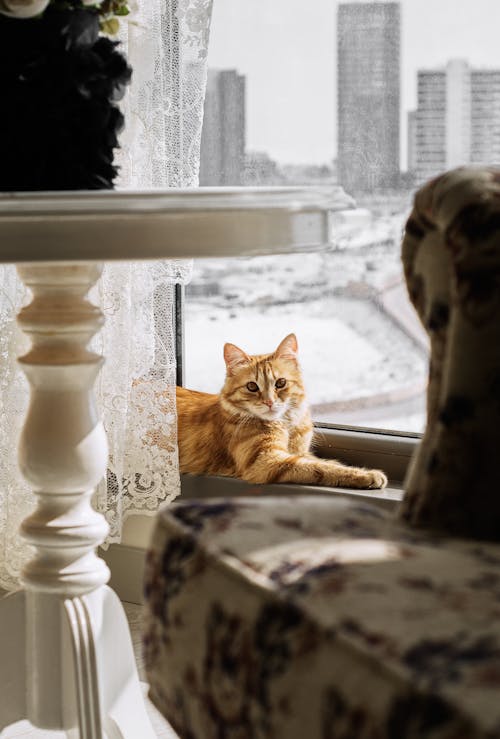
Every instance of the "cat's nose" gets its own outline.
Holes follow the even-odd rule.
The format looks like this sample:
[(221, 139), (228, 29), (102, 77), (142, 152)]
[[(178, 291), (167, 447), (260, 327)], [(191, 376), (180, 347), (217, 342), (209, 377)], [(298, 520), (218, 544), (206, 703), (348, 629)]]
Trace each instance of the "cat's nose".
[(263, 400), (264, 405), (265, 404), (270, 408), (272, 408), (273, 404), (273, 400), (269, 399), (267, 400)]

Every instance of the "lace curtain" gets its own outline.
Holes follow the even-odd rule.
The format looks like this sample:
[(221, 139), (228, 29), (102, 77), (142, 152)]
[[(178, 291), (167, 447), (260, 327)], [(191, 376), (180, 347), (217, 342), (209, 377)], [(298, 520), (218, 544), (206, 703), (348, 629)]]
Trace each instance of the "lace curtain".
[[(105, 516), (111, 528), (107, 543), (120, 540), (123, 521), (132, 513), (155, 513), (160, 503), (172, 500), (179, 492), (175, 407), (175, 349), (174, 298), (175, 284), (189, 281), (191, 266), (189, 262), (173, 261), (107, 264), (99, 284), (92, 293), (92, 299), (101, 305), (107, 324), (94, 341), (94, 349), (107, 357), (96, 387), (110, 446), (109, 474), (96, 491), (96, 506)], [(212, 0), (137, 0), (130, 22), (123, 24), (121, 39), (134, 72), (132, 84), (123, 105), (126, 121), (118, 159), (121, 169), (119, 188), (143, 189), (192, 186), (197, 184), (208, 41)], [(0, 267), (0, 587), (13, 588), (29, 549), (17, 535), (19, 524), (33, 506), (33, 498), (17, 469), (17, 441), (28, 404), (27, 380), (17, 368), (16, 357), (27, 350), (27, 342), (16, 326), (15, 315), (28, 298), (12, 266)]]

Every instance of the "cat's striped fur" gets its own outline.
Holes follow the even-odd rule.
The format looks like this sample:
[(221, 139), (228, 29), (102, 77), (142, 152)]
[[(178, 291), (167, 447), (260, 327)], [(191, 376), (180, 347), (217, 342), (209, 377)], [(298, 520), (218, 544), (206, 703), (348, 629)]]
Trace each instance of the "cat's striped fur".
[(273, 354), (250, 356), (232, 344), (225, 344), (224, 351), (227, 372), (225, 383), (219, 396), (177, 387), (178, 437), (181, 472), (231, 476), (258, 484), (283, 482), (357, 488), (382, 488), (388, 483), (385, 474), (378, 470), (366, 470), (344, 465), (334, 460), (319, 459), (310, 452), (313, 428), (297, 356), (297, 341), (293, 333), (284, 339)]

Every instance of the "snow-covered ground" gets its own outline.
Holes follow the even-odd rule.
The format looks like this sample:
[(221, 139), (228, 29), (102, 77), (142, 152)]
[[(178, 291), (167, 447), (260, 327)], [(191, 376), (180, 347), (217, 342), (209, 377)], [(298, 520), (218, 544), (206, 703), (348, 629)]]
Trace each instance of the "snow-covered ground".
[(218, 393), (224, 379), (223, 344), (229, 340), (250, 353), (270, 353), (287, 333), (295, 332), (299, 341), (301, 361), (309, 397), (317, 420), (390, 428), (407, 431), (421, 431), (424, 423), (423, 398), (427, 369), (427, 359), (421, 346), (397, 323), (397, 308), (388, 316), (378, 298), (386, 285), (393, 285), (402, 279), (399, 252), (400, 235), (407, 212), (406, 206), (395, 212), (367, 211), (349, 226), (334, 222), (334, 247), (321, 252), (246, 259), (196, 261), (192, 285), (188, 288), (186, 306), (186, 378), (188, 387)]

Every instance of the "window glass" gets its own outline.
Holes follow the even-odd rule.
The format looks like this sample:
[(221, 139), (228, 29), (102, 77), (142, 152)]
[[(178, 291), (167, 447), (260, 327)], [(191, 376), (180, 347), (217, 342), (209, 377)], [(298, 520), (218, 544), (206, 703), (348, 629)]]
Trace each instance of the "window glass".
[(186, 293), (186, 383), (190, 387), (217, 393), (224, 378), (223, 345), (227, 340), (252, 353), (270, 352), (291, 331), (297, 334), (308, 393), (316, 421), (416, 432), (424, 428), (428, 343), (406, 295), (400, 260), (401, 235), (416, 187), (445, 169), (464, 164), (500, 164), (500, 58), (497, 39), (500, 5), (496, 0), (405, 0), (398, 2), (335, 2), (324, 0), (215, 0), (208, 63), (209, 69), (201, 152), (200, 185), (268, 185), (339, 184), (356, 199), (357, 210), (332, 217), (331, 247), (315, 254), (195, 262), (194, 278)]

